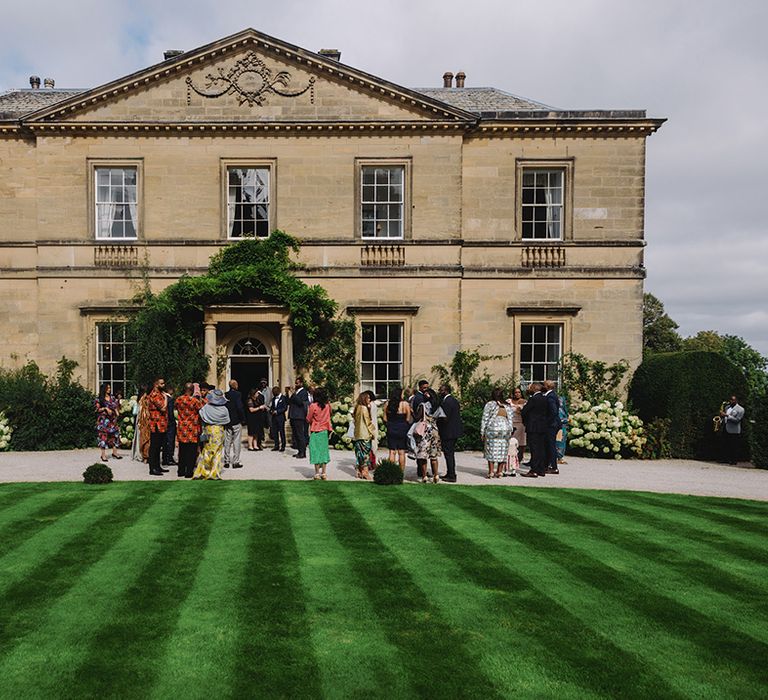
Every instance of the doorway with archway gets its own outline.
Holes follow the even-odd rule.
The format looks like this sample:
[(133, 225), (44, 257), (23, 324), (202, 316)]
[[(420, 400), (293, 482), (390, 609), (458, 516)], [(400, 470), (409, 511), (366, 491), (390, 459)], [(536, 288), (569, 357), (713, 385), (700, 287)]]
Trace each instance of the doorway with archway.
[(272, 386), (272, 356), (265, 344), (257, 338), (252, 336), (244, 336), (234, 343), (229, 358), (229, 378), (237, 381), (239, 390), (245, 400), (248, 396), (251, 389), (260, 387), (261, 379), (267, 379), (268, 386)]

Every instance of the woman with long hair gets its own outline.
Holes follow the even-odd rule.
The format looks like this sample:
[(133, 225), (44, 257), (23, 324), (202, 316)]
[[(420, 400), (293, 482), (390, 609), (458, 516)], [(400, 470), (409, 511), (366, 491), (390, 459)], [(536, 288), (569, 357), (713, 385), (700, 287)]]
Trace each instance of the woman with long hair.
[(265, 404), (264, 397), (258, 388), (252, 388), (249, 393), (246, 405), (246, 418), (248, 437), (248, 451), (259, 451), (263, 450), (264, 431), (267, 421), (267, 413), (268, 409)]
[(506, 401), (511, 409), (512, 424), (514, 429), (514, 438), (517, 442), (517, 452), (516, 457), (518, 463), (522, 462), (526, 444), (526, 436), (525, 427), (522, 418), (522, 409), (527, 403), (522, 388), (518, 386), (513, 389), (512, 396)]
[(112, 395), (110, 383), (103, 383), (95, 403), (95, 409), (97, 417), (96, 428), (98, 439), (98, 445), (101, 450), (101, 461), (105, 462), (109, 461), (105, 450), (111, 449), (113, 459), (123, 459), (116, 450), (120, 438), (118, 421), (120, 408), (118, 399)]
[(494, 387), (491, 396), (491, 400), (486, 403), (482, 416), (480, 430), (481, 437), (484, 441), (484, 456), (488, 464), (488, 473), (487, 478), (497, 478), (501, 477), (507, 462), (510, 441), (513, 431), (512, 420), (510, 415), (511, 409), (504, 399), (504, 392), (498, 387)]
[(434, 414), (440, 406), (439, 396), (431, 389), (423, 390), (424, 400), (416, 409), (416, 419), (423, 424), (422, 429), (415, 431), (416, 437), (416, 448), (414, 452), (417, 462), (422, 468), (422, 483), (428, 483), (429, 479), (427, 475), (427, 461), (429, 461), (432, 474), (432, 482), (439, 483), (438, 468), (438, 459), (442, 452), (442, 447), (438, 428)]
[(313, 392), (313, 401), (309, 407), (306, 419), (309, 427), (309, 458), (315, 469), (314, 479), (327, 480), (326, 467), (330, 460), (329, 447), (329, 433), (331, 429), (331, 411), (326, 392), (323, 388), (318, 387)]
[(356, 460), (356, 478), (370, 479), (369, 471), (371, 464), (371, 455), (373, 431), (371, 416), (369, 408), (370, 398), (367, 392), (363, 392), (358, 396), (353, 416), (354, 426), (354, 435), (353, 442)]
[(386, 437), (389, 450), (389, 460), (398, 462), (402, 471), (405, 472), (407, 441), (407, 436), (412, 418), (412, 412), (409, 403), (404, 399), (402, 387), (396, 387), (391, 390), (382, 418), (387, 425), (387, 433)]
[(147, 402), (147, 397), (148, 393), (146, 385), (140, 385), (136, 402), (133, 411), (135, 418), (135, 426), (131, 452), (132, 461), (147, 462), (150, 442), (149, 413)]

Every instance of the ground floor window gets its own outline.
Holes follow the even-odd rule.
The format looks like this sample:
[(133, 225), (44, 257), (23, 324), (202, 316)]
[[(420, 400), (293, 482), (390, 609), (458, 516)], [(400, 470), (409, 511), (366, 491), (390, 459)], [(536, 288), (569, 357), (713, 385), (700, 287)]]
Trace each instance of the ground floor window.
[(558, 380), (559, 374), (559, 365), (562, 355), (562, 346), (563, 328), (562, 324), (521, 324), (520, 356), (520, 368), (521, 380), (525, 383), (540, 382), (546, 379)]
[(361, 363), (361, 387), (363, 391), (370, 390), (374, 392), (377, 397), (385, 398), (390, 388), (397, 385), (402, 385), (403, 345), (403, 323), (362, 323)]
[(126, 324), (120, 323), (98, 323), (97, 328), (97, 383), (99, 387), (104, 383), (111, 383), (113, 394), (121, 393), (124, 398), (134, 393), (135, 387), (128, 377), (128, 363), (131, 357), (133, 343), (126, 331)]

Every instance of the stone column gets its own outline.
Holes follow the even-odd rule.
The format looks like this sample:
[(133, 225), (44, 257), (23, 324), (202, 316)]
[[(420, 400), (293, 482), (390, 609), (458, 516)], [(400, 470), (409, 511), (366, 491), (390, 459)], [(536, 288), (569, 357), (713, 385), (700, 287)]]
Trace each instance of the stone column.
[(282, 389), (293, 384), (293, 375), (294, 365), (292, 335), (292, 327), (287, 323), (281, 323), (281, 347), (280, 370), (280, 385)]
[(215, 323), (205, 323), (204, 328), (204, 351), (209, 360), (209, 367), (206, 380), (209, 385), (217, 386), (217, 327)]

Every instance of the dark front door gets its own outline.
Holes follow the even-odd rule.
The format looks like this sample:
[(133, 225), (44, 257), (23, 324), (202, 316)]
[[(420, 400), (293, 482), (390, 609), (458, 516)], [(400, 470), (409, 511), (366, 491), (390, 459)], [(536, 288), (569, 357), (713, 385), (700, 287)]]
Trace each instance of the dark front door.
[(239, 390), (243, 397), (243, 403), (247, 400), (249, 393), (252, 388), (260, 388), (260, 383), (261, 379), (269, 379), (267, 359), (240, 359), (233, 358), (231, 361), (231, 378), (237, 381), (239, 386)]

